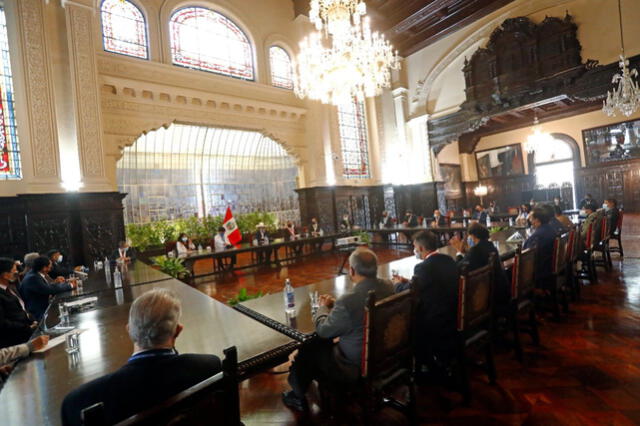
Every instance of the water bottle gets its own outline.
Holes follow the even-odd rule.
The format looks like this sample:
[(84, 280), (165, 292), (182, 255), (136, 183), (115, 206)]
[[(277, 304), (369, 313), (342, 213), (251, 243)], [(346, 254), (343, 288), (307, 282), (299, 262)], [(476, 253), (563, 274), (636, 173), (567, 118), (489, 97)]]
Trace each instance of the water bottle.
[(104, 266), (105, 274), (110, 280), (111, 275), (110, 266), (110, 262), (108, 258), (106, 256), (104, 260)]
[(509, 217), (509, 226), (512, 227), (513, 227), (514, 223), (513, 217)]
[(198, 244), (197, 249), (199, 253), (203, 252), (203, 246), (200, 244)]
[(285, 279), (284, 292), (284, 301), (285, 309), (286, 313), (290, 315), (290, 314), (295, 313), (295, 294), (289, 278)]
[(486, 219), (486, 227), (489, 228), (491, 227), (491, 219), (489, 214), (487, 212)]
[(114, 287), (117, 288), (122, 288), (122, 275), (119, 269), (117, 267), (114, 273)]

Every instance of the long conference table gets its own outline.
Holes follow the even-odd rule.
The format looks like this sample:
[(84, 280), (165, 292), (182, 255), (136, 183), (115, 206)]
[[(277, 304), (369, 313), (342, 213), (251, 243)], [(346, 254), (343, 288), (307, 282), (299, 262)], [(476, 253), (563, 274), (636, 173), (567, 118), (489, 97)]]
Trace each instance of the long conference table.
[[(58, 301), (97, 296), (95, 309), (71, 315), (71, 322), (79, 330), (83, 330), (79, 337), (80, 349), (76, 354), (67, 354), (64, 343), (51, 348), (46, 353), (36, 354), (18, 363), (0, 392), (0, 425), (60, 425), (60, 408), (65, 395), (80, 385), (116, 370), (126, 363), (132, 352), (132, 345), (125, 328), (131, 303), (141, 294), (155, 288), (166, 288), (175, 291), (182, 302), (183, 308), (182, 322), (185, 328), (177, 340), (176, 347), (180, 353), (195, 353), (214, 354), (222, 358), (224, 349), (235, 345), (238, 351), (239, 375), (242, 379), (286, 361), (288, 355), (300, 345), (296, 341), (244, 315), (185, 284), (159, 272), (140, 262), (136, 262), (125, 275), (122, 288), (115, 289), (106, 279), (103, 271), (92, 272), (85, 282), (82, 292), (73, 291), (61, 294), (55, 298), (44, 321), (49, 328), (58, 322)], [(143, 284), (143, 279), (153, 279)]]
[[(0, 423), (10, 425), (60, 425), (60, 408), (65, 395), (80, 385), (116, 370), (126, 363), (132, 351), (132, 345), (125, 328), (131, 303), (140, 295), (155, 288), (166, 288), (175, 291), (182, 302), (184, 329), (175, 346), (180, 353), (194, 353), (215, 354), (222, 358), (224, 349), (233, 346), (237, 347), (239, 366), (238, 376), (240, 381), (287, 361), (289, 354), (314, 335), (315, 329), (312, 318), (309, 294), (316, 291), (338, 297), (351, 289), (353, 285), (346, 275), (295, 288), (296, 314), (290, 317), (285, 312), (282, 293), (272, 294), (237, 305), (232, 308), (165, 274), (137, 260), (123, 271), (123, 286), (117, 289), (102, 271), (92, 271), (81, 289), (59, 294), (53, 301), (43, 322), (43, 327), (52, 327), (58, 323), (58, 302), (76, 300), (86, 297), (98, 297), (94, 309), (71, 315), (71, 323), (82, 332), (79, 336), (80, 350), (75, 354), (67, 354), (64, 342), (18, 363), (0, 392)], [(393, 270), (409, 278), (418, 260), (412, 256), (379, 266), (379, 277), (390, 278)], [(507, 239), (515, 230), (493, 234), (502, 260), (507, 260), (514, 255), (517, 244), (506, 243)], [(440, 249), (442, 253), (455, 256), (454, 248), (447, 246)]]

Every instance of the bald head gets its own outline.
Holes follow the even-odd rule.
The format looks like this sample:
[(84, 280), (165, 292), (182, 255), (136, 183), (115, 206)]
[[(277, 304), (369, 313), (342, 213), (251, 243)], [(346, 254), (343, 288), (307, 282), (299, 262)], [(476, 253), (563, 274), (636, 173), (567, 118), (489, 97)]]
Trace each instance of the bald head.
[(155, 289), (141, 295), (135, 300), (131, 306), (129, 314), (128, 330), (130, 338), (139, 348), (143, 350), (166, 346), (169, 344), (179, 331), (179, 322), (181, 315), (181, 303), (176, 294), (172, 291), (165, 289)]

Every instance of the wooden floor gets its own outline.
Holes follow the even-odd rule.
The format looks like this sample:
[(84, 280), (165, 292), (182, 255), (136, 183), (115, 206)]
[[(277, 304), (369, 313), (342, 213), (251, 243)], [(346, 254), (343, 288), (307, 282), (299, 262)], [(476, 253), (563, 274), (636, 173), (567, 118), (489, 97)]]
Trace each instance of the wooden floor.
[[(600, 284), (584, 288), (581, 301), (571, 305), (571, 314), (561, 323), (545, 322), (541, 324), (541, 347), (532, 347), (525, 336), (526, 365), (520, 365), (506, 348), (497, 350), (498, 385), (490, 386), (481, 371), (476, 372), (473, 382), (474, 401), (470, 407), (461, 407), (457, 396), (434, 388), (420, 388), (417, 392), (420, 424), (491, 425), (627, 425), (640, 424), (640, 215), (625, 217), (623, 243), (625, 254), (624, 263), (614, 254), (614, 271), (608, 274), (600, 272)], [(199, 283), (198, 288), (223, 302), (245, 286), (250, 292), (259, 291), (280, 292), (284, 278), (290, 277), (295, 285), (303, 285), (334, 276), (343, 257), (326, 253), (284, 268), (242, 272), (212, 281)], [(280, 393), (287, 389), (286, 374), (263, 373), (241, 384), (241, 405), (243, 422), (248, 425), (343, 424), (338, 420), (330, 421), (323, 416), (312, 395), (312, 415), (307, 418), (296, 416), (281, 404)], [(389, 408), (381, 413), (377, 425), (407, 424), (405, 420)], [(377, 250), (382, 262), (411, 255), (408, 251)], [(286, 371), (287, 365), (282, 365), (279, 370)]]

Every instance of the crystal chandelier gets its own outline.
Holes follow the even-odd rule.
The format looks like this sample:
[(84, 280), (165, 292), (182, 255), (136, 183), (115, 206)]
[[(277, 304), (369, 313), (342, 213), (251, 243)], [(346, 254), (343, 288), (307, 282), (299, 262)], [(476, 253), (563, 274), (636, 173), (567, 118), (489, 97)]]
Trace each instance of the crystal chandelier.
[(618, 0), (621, 47), (622, 51), (620, 58), (619, 65), (621, 72), (614, 75), (612, 81), (613, 86), (612, 91), (607, 91), (607, 97), (603, 104), (603, 112), (609, 116), (616, 116), (616, 110), (628, 117), (634, 113), (640, 105), (640, 89), (637, 82), (638, 72), (636, 69), (629, 69), (629, 62), (624, 53), (624, 43), (622, 21), (621, 5), (620, 0)]
[(531, 154), (542, 147), (549, 143), (553, 143), (553, 139), (551, 135), (542, 131), (537, 115), (536, 115), (534, 119), (533, 126), (533, 133), (528, 137), (526, 142), (525, 147), (527, 153)]
[[(391, 86), (391, 70), (401, 68), (398, 55), (387, 40), (380, 33), (372, 31), (368, 17), (362, 18), (364, 8), (351, 1), (337, 0), (333, 1), (321, 0), (312, 0), (312, 8), (317, 4), (315, 13), (319, 20), (324, 15), (333, 16), (321, 21), (328, 28), (341, 28), (337, 30), (329, 30), (324, 34), (319, 31), (312, 32), (300, 42), (300, 52), (296, 59), (295, 92), (298, 97), (321, 101), (326, 104), (340, 105), (349, 102), (354, 98), (360, 99), (380, 95), (384, 89)], [(333, 25), (340, 20), (346, 25), (346, 30), (339, 24)], [(348, 14), (354, 9), (355, 14)], [(327, 35), (334, 31), (334, 36)]]
[(310, 21), (313, 23), (318, 31), (325, 29), (326, 33), (339, 38), (348, 34), (352, 23), (355, 24), (366, 14), (366, 5), (364, 1), (350, 0), (311, 0), (309, 16)]

